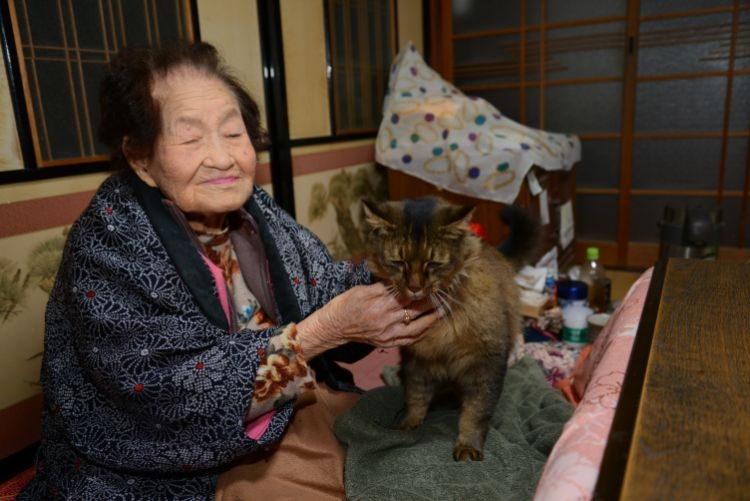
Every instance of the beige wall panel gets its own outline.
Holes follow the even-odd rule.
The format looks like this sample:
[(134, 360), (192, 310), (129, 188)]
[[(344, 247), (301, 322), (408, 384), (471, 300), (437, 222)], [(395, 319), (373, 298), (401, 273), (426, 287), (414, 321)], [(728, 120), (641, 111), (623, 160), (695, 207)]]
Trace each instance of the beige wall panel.
[(328, 90), (324, 11), (322, 0), (281, 0), (281, 10), (285, 67), (287, 101), (289, 112), (290, 138), (295, 139), (331, 135)]
[(422, 0), (397, 0), (398, 24), (398, 45), (397, 50), (400, 50), (407, 42), (412, 41), (419, 53), (424, 53), (424, 42)]
[(44, 180), (31, 181), (21, 183), (0, 185), (0, 203), (9, 203), (18, 202), (74, 193), (96, 190), (106, 177), (110, 175), (109, 171), (102, 173), (98, 173)]
[(234, 69), (236, 75), (259, 105), (263, 123), (265, 124), (265, 108), (261, 51), (256, 1), (244, 0), (197, 0), (201, 39), (216, 46), (223, 56), (228, 65)]
[(14, 170), (23, 169), (23, 163), (21, 157), (17, 131), (13, 109), (11, 102), (8, 81), (6, 77), (5, 65), (4, 58), (0, 62), (0, 167), (0, 171)]
[[(361, 230), (362, 226), (361, 215), (361, 200), (354, 194), (363, 191), (370, 192), (370, 197), (377, 198), (378, 187), (383, 188), (386, 182), (382, 171), (376, 169), (374, 163), (365, 163), (341, 168), (333, 169), (296, 176), (294, 180), (296, 215), (298, 221), (313, 232), (324, 242), (335, 259), (360, 258), (367, 249)], [(367, 183), (372, 191), (364, 190), (360, 183)], [(330, 189), (335, 186), (335, 193)]]
[[(63, 227), (0, 239), (0, 246), (3, 250), (0, 259), (0, 293), (4, 299), (0, 307), (0, 380), (4, 381), (0, 389), (0, 410), (41, 392), (38, 385), (41, 357), (36, 356), (43, 349), (44, 313), (52, 278), (45, 273), (45, 279), (29, 273), (50, 269), (49, 265), (58, 262), (62, 253)], [(43, 245), (48, 249), (46, 253), (33, 252)]]

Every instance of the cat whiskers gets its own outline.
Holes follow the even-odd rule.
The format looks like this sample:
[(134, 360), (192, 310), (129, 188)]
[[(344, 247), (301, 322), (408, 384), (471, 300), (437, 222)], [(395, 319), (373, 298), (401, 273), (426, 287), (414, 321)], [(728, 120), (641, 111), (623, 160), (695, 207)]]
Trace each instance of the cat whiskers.
[(451, 303), (455, 305), (462, 306), (465, 304), (457, 298), (457, 294), (453, 288), (446, 288), (442, 287), (435, 290), (440, 296)]
[(390, 283), (386, 285), (386, 290), (390, 296), (395, 297), (397, 297), (400, 293), (398, 288), (394, 283)]
[(459, 307), (462, 305), (454, 299), (451, 295), (442, 289), (438, 288), (433, 291), (429, 296), (436, 308), (441, 308), (444, 313), (441, 320), (448, 322), (450, 324), (454, 334), (457, 334), (456, 325), (454, 315), (453, 307), (452, 303)]
[(434, 305), (436, 309), (441, 309), (445, 312), (444, 318), (450, 317), (453, 313), (453, 309), (451, 303), (451, 299), (449, 295), (443, 290), (438, 288), (433, 291), (429, 296), (433, 305)]

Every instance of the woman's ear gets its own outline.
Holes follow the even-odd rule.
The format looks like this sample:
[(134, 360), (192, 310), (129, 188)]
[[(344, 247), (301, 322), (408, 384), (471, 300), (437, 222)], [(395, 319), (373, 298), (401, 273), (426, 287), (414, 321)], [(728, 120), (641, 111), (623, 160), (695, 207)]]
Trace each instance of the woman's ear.
[(143, 182), (152, 187), (158, 187), (154, 179), (151, 175), (148, 169), (149, 165), (148, 159), (139, 155), (137, 155), (132, 147), (129, 137), (123, 137), (122, 147), (123, 154), (131, 168)]

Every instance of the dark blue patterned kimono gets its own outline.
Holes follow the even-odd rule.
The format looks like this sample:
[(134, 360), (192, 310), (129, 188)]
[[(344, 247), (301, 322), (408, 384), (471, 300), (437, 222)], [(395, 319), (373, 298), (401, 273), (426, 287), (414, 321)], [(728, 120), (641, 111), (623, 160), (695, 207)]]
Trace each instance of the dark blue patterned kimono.
[[(45, 345), (42, 373), (45, 405), (37, 476), (18, 499), (174, 500), (213, 499), (217, 475), (234, 460), (280, 439), (292, 412), (291, 401), (278, 409), (265, 433), (256, 441), (246, 437), (243, 420), (252, 396), (260, 355), (278, 329), (255, 331), (233, 329), (218, 300), (214, 280), (181, 216), (169, 210), (160, 193), (129, 173), (113, 175), (101, 185), (93, 200), (71, 229), (56, 282), (47, 307)], [(371, 279), (363, 267), (333, 261), (321, 241), (280, 209), (266, 193), (257, 187), (243, 210), (258, 224), (280, 326), (301, 320), (347, 288)], [(364, 355), (368, 348), (350, 344), (322, 355), (310, 362), (318, 377), (337, 389), (353, 389), (349, 376), (333, 360), (351, 362)]]

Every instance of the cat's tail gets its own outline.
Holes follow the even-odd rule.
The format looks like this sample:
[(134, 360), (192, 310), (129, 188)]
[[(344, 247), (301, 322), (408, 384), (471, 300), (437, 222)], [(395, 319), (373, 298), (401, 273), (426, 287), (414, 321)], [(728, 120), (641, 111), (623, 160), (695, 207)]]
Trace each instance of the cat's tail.
[(510, 229), (510, 235), (497, 248), (505, 257), (511, 261), (515, 268), (519, 269), (536, 257), (541, 248), (542, 240), (542, 229), (538, 220), (532, 217), (527, 210), (513, 205), (507, 205), (500, 211), (500, 218)]

